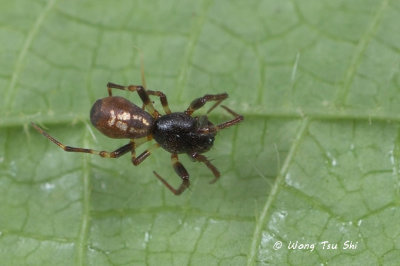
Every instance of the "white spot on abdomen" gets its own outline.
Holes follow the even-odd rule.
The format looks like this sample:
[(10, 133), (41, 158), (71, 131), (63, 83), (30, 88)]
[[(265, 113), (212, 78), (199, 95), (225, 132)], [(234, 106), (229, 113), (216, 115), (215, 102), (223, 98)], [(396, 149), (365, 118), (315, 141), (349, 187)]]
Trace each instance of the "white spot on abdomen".
[(108, 124), (110, 127), (114, 125), (116, 118), (114, 110), (111, 110), (110, 113), (111, 116), (109, 120), (108, 119)]
[(116, 126), (118, 128), (123, 131), (126, 131), (128, 127), (127, 123), (119, 121), (117, 121)]
[(150, 124), (144, 117), (138, 115), (134, 115), (133, 113), (132, 118), (132, 119), (137, 120), (138, 120), (142, 123), (147, 126), (151, 125)]
[(129, 120), (130, 118), (130, 114), (127, 112), (123, 112), (122, 114), (118, 114), (117, 116), (118, 120)]

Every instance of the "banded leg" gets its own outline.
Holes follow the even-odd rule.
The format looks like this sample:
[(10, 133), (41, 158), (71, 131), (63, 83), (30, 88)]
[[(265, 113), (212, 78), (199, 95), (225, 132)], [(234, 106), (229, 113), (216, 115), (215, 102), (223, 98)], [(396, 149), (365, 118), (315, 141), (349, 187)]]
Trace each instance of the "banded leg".
[(196, 160), (196, 161), (204, 163), (212, 172), (215, 177), (210, 183), (211, 184), (215, 183), (220, 177), (220, 173), (218, 169), (207, 159), (207, 157), (201, 154), (197, 153), (192, 153), (194, 154), (190, 154), (190, 157)]
[(191, 115), (195, 110), (199, 109), (205, 105), (208, 101), (216, 101), (216, 103), (206, 112), (208, 113), (210, 112), (216, 107), (224, 100), (229, 97), (227, 93), (221, 93), (223, 94), (209, 95), (208, 94), (202, 97), (193, 100), (185, 112), (186, 114)]
[(210, 127), (206, 128), (201, 128), (200, 127), (199, 132), (204, 133), (211, 133), (216, 132), (220, 130), (231, 126), (236, 124), (240, 122), (244, 119), (243, 116), (236, 113), (234, 111), (223, 105), (221, 107), (234, 116), (236, 117), (233, 119), (217, 125), (215, 126)]
[(150, 114), (155, 118), (157, 118), (160, 116), (159, 113), (154, 107), (146, 91), (143, 86), (139, 85), (134, 85), (124, 86), (116, 84), (109, 82), (107, 85), (107, 89), (110, 97), (111, 95), (112, 97), (112, 89), (117, 89), (129, 91), (134, 92), (136, 91), (141, 99), (144, 105), (147, 109)]
[(170, 114), (171, 112), (170, 108), (169, 107), (166, 95), (162, 92), (160, 91), (156, 91), (148, 90), (146, 91), (148, 95), (152, 95), (156, 96), (160, 98), (160, 101), (164, 110), (166, 114)]
[(180, 195), (183, 192), (189, 187), (190, 183), (189, 179), (189, 175), (187, 171), (181, 163), (179, 162), (177, 154), (171, 154), (171, 160), (173, 167), (175, 171), (179, 176), (182, 180), (182, 182), (180, 186), (176, 189), (171, 186), (168, 182), (157, 173), (154, 170), (153, 172), (156, 176), (170, 191), (176, 195)]
[(132, 158), (131, 159), (133, 164), (136, 166), (143, 162), (150, 154), (151, 156), (152, 151), (161, 146), (157, 143), (153, 144), (150, 148), (141, 153), (140, 155), (136, 157), (135, 148), (136, 147), (140, 145), (136, 145), (133, 141), (133, 146), (131, 150), (131, 154)]
[(112, 152), (102, 151), (92, 150), (94, 149), (79, 148), (68, 146), (65, 145), (60, 142), (54, 138), (34, 123), (30, 124), (40, 133), (58, 146), (65, 151), (70, 152), (77, 152), (88, 153), (98, 155), (102, 157), (109, 158), (117, 158), (123, 155), (132, 150), (132, 143), (129, 143), (119, 148)]

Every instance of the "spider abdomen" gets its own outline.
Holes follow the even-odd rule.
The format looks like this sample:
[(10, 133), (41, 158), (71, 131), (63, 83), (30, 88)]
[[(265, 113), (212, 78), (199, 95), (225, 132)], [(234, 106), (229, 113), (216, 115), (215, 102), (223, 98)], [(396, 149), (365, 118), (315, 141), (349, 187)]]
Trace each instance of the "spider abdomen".
[(110, 96), (96, 101), (93, 106), (90, 113), (90, 118), (93, 125), (101, 132), (107, 136), (113, 138), (126, 138), (133, 139), (148, 136), (154, 123), (153, 117), (148, 113), (144, 111), (133, 103), (122, 97), (115, 97)]
[[(201, 127), (201, 123), (198, 117), (192, 117), (184, 113), (177, 112), (162, 116), (154, 122), (153, 135), (154, 139), (166, 150), (172, 153), (195, 153), (193, 152), (202, 153), (207, 151), (212, 147), (216, 133), (204, 133), (197, 131)], [(210, 123), (207, 119), (207, 124)], [(204, 122), (204, 119), (200, 120)]]

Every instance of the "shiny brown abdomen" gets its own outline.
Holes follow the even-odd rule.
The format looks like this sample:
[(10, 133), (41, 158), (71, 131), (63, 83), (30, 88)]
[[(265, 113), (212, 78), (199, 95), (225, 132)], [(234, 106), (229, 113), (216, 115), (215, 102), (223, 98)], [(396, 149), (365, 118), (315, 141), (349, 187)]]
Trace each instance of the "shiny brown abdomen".
[(131, 139), (143, 137), (149, 135), (152, 129), (154, 121), (153, 117), (148, 113), (126, 99), (122, 97), (116, 97), (110, 96), (96, 101), (93, 106), (90, 113), (90, 118), (93, 125), (101, 132), (105, 135), (111, 138), (127, 138)]

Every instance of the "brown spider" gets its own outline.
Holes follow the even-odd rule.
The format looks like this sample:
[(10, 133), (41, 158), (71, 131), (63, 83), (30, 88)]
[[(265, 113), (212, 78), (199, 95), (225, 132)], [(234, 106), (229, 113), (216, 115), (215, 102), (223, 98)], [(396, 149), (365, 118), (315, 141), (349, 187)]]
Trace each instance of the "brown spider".
[[(94, 154), (108, 158), (117, 158), (131, 151), (132, 162), (135, 166), (144, 161), (152, 152), (156, 148), (161, 147), (171, 153), (171, 159), (174, 170), (182, 180), (181, 184), (176, 190), (167, 181), (154, 171), (153, 172), (160, 181), (175, 195), (179, 195), (190, 185), (188, 172), (178, 160), (178, 154), (184, 153), (194, 160), (204, 163), (212, 172), (215, 177), (210, 183), (214, 183), (220, 176), (219, 170), (201, 153), (207, 152), (213, 145), (214, 139), (218, 131), (238, 123), (243, 120), (243, 116), (236, 113), (227, 107), (222, 105), (225, 110), (234, 116), (232, 120), (216, 125), (209, 121), (207, 115), (192, 117), (192, 113), (203, 106), (207, 101), (217, 101), (208, 111), (207, 114), (228, 97), (227, 93), (211, 95), (208, 94), (194, 100), (184, 112), (171, 112), (165, 94), (160, 91), (147, 90), (142, 86), (136, 85), (123, 86), (108, 82), (107, 87), (109, 96), (98, 100), (94, 104), (90, 112), (90, 118), (93, 125), (105, 135), (111, 138), (123, 138), (130, 139), (129, 143), (111, 152), (66, 146), (54, 138), (34, 123), (30, 123), (36, 130), (67, 152), (80, 152)], [(137, 92), (143, 103), (143, 109), (122, 97), (112, 96), (112, 89), (117, 89)], [(150, 100), (149, 95), (158, 96), (166, 114), (162, 115), (156, 110)], [(153, 139), (157, 142), (137, 157), (135, 151), (138, 146)], [(143, 70), (142, 72), (142, 81), (145, 85)]]

